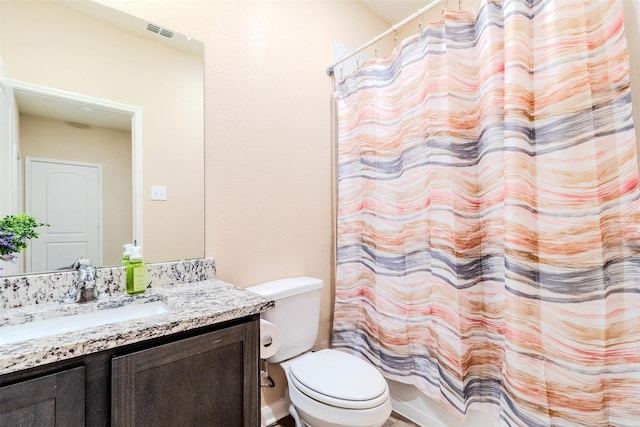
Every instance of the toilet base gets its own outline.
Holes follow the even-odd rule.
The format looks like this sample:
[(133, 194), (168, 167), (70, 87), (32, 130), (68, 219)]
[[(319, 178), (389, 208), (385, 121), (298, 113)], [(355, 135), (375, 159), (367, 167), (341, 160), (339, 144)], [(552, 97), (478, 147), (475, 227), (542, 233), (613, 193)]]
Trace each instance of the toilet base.
[[(309, 427), (308, 424), (304, 423), (298, 414), (296, 409), (294, 405), (290, 403), (288, 408), (290, 416), (294, 419), (295, 425), (295, 427)], [(287, 395), (287, 399), (289, 399), (288, 397)]]

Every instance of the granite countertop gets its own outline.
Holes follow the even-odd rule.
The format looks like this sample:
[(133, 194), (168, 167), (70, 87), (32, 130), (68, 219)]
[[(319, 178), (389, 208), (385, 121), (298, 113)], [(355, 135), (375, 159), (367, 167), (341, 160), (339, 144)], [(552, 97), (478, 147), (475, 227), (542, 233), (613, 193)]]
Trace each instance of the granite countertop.
[(145, 293), (131, 296), (124, 293), (81, 304), (73, 303), (63, 304), (59, 303), (31, 305), (0, 311), (0, 327), (47, 319), (53, 317), (78, 314), (133, 304), (142, 304), (159, 301), (170, 307), (171, 311), (146, 317), (82, 329), (71, 332), (18, 342), (0, 344), (0, 375), (101, 351), (171, 334), (240, 318), (272, 309), (275, 303), (267, 298), (219, 280), (205, 280), (203, 281), (147, 289)]

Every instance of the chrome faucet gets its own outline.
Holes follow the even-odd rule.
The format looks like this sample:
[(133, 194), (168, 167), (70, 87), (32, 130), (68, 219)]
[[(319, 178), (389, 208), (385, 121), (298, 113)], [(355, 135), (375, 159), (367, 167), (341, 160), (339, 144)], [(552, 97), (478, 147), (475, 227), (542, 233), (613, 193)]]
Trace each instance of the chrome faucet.
[(75, 290), (75, 301), (79, 303), (94, 300), (98, 298), (98, 290), (96, 284), (96, 267), (92, 265), (90, 259), (86, 257), (80, 257), (72, 266), (79, 272), (76, 280), (74, 289), (71, 289), (73, 293)]

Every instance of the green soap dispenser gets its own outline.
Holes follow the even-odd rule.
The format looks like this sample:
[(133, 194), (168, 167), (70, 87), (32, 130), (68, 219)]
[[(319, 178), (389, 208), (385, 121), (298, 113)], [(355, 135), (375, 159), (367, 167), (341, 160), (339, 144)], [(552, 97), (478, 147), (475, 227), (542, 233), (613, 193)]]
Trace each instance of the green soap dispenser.
[(122, 256), (121, 265), (126, 267), (129, 263), (130, 257), (133, 252), (133, 249), (134, 245), (129, 243), (124, 245), (123, 246), (124, 251)]
[(147, 285), (146, 278), (146, 267), (142, 259), (142, 248), (135, 245), (132, 249), (132, 253), (129, 259), (129, 263), (126, 268), (126, 290), (128, 294), (134, 294), (143, 293), (146, 289)]

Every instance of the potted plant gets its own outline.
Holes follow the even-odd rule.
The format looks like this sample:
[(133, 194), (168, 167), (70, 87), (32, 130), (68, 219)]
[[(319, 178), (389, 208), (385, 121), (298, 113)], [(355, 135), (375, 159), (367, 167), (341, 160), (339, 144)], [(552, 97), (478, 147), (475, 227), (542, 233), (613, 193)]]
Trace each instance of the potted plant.
[(0, 259), (7, 261), (12, 261), (16, 258), (16, 254), (20, 252), (28, 246), (28, 241), (33, 238), (36, 238), (40, 235), (36, 232), (36, 228), (43, 226), (48, 226), (48, 224), (38, 222), (33, 216), (22, 213), (17, 215), (8, 215), (0, 219)]

